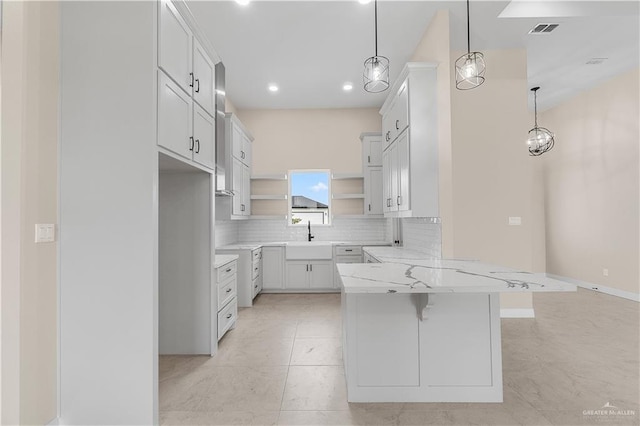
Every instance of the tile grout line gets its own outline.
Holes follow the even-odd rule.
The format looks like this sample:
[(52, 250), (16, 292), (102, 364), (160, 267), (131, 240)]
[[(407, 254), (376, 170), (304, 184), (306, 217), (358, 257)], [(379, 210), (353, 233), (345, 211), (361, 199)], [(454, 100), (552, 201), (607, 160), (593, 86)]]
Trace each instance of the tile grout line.
[(293, 353), (297, 336), (297, 332), (299, 324), (299, 320), (296, 320), (296, 328), (294, 334), (293, 341), (291, 349), (288, 363), (287, 368), (287, 372), (285, 378), (285, 382), (283, 388), (280, 407), (278, 414), (278, 418), (275, 424), (279, 424), (283, 405), (284, 401), (284, 397), (286, 390), (291, 364)]

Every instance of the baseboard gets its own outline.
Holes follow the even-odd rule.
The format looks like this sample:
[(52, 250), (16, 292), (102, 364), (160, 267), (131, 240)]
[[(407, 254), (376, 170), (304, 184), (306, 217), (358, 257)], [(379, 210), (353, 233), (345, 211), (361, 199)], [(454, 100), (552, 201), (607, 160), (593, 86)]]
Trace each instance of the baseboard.
[(59, 417), (55, 417), (46, 424), (46, 426), (58, 426), (60, 425), (59, 421)]
[(640, 302), (640, 294), (617, 289), (610, 287), (594, 284), (586, 282), (572, 278), (565, 277), (553, 274), (547, 273), (546, 276), (551, 278), (568, 282), (576, 285), (582, 288), (588, 289), (594, 291), (599, 292), (626, 299), (638, 302)]
[(505, 308), (500, 310), (500, 318), (535, 318), (535, 313), (533, 308)]

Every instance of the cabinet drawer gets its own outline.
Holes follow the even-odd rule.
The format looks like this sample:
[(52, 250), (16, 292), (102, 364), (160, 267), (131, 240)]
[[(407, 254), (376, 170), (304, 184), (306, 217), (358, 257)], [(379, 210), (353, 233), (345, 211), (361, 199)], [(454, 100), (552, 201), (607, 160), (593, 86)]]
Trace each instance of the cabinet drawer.
[(237, 296), (237, 276), (234, 275), (226, 282), (219, 284), (218, 289), (218, 312), (232, 299)]
[(217, 269), (217, 282), (220, 283), (227, 281), (229, 277), (237, 273), (237, 261), (233, 261)]
[(255, 262), (261, 259), (262, 259), (262, 249), (260, 248), (252, 251), (252, 260)]
[(361, 255), (362, 253), (362, 247), (360, 246), (336, 246), (336, 255)]
[(260, 276), (260, 262), (258, 261), (252, 263), (252, 280), (254, 280), (258, 277)]
[(225, 333), (233, 326), (237, 318), (237, 300), (235, 297), (223, 310), (218, 313), (218, 340), (220, 340)]
[(261, 290), (262, 290), (261, 286), (261, 282), (259, 278), (252, 280), (252, 296), (254, 299)]

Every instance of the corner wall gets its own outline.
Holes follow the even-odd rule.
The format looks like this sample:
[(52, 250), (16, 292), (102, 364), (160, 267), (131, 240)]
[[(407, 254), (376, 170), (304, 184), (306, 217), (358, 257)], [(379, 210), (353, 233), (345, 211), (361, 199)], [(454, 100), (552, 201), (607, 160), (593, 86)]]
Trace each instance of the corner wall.
[[(639, 179), (639, 152), (640, 130), (639, 86), (640, 72), (636, 68), (539, 115), (540, 125), (547, 127), (555, 133), (556, 143), (554, 149), (543, 155), (546, 215), (546, 252), (547, 272), (635, 294), (636, 299), (640, 293), (639, 250)], [(608, 269), (608, 276), (603, 276), (603, 269)]]
[[(2, 311), (3, 315), (2, 342), (2, 424), (46, 424), (57, 416), (57, 308), (57, 245), (53, 243), (34, 243), (34, 223), (57, 223), (58, 125), (59, 37), (59, 6), (57, 2), (5, 2), (3, 6), (2, 51), (2, 168)], [(19, 273), (13, 276), (5, 275), (12, 270)]]

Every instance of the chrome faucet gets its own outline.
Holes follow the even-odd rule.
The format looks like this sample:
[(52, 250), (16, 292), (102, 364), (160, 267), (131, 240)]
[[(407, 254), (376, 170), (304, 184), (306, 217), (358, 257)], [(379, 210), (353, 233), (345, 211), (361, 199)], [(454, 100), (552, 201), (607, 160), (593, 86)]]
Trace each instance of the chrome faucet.
[(308, 240), (310, 243), (312, 239), (316, 237), (312, 235), (311, 234), (311, 225), (309, 220), (308, 223)]

